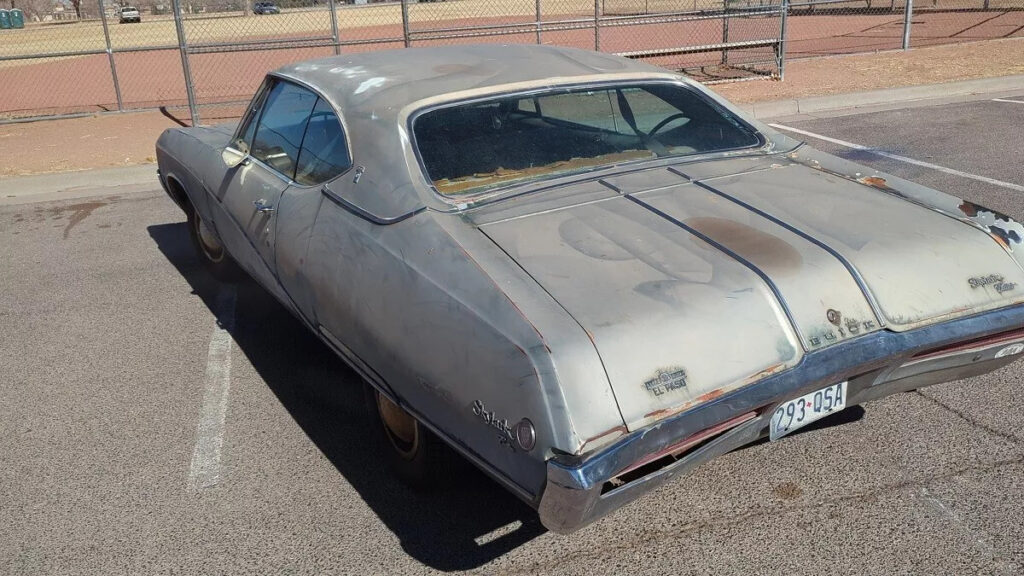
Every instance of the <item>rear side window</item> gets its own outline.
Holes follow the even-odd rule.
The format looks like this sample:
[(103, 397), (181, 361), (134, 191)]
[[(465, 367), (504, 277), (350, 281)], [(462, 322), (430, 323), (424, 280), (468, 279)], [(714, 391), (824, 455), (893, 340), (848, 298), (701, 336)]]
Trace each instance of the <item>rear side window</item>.
[(329, 104), (321, 98), (313, 109), (300, 150), (294, 180), (303, 185), (315, 185), (328, 181), (348, 169), (351, 164), (344, 133), (340, 121)]
[(277, 82), (270, 91), (253, 140), (251, 155), (289, 178), (293, 178), (306, 125), (318, 98), (312, 91), (287, 82)]

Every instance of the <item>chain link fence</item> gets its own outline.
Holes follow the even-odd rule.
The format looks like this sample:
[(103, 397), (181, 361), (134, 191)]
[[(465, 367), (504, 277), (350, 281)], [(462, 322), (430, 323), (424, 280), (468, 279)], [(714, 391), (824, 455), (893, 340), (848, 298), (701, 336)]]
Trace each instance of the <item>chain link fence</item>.
[[(267, 71), (297, 60), (360, 51), (445, 44), (490, 42), (551, 44), (612, 52), (684, 72), (709, 82), (783, 75), (786, 58), (866, 51), (1024, 35), (1024, 0), (916, 0), (826, 0), (449, 0), (445, 1), (301, 0), (141, 0), (133, 7), (110, 0), (14, 0), (15, 4), (32, 2), (23, 29), (0, 29), (0, 121), (155, 107), (188, 107), (195, 122), (201, 106), (208, 117), (247, 100)], [(140, 23), (122, 23), (124, 10), (135, 7), (140, 11)]]
[(787, 57), (794, 58), (885, 50), (1024, 36), (1024, 0), (795, 0), (790, 4), (788, 33), (786, 47)]

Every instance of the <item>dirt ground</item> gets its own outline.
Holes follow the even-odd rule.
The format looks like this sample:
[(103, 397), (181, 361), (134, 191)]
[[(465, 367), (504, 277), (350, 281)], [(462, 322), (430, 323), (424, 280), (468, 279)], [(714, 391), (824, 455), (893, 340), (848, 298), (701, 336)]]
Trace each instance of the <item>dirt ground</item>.
[[(103, 52), (102, 26), (90, 21), (56, 25), (34, 25), (5, 34), (6, 41), (0, 44), (0, 119), (182, 105), (186, 98), (183, 65), (172, 22), (165, 17), (145, 17), (141, 24), (111, 25), (112, 56)], [(513, 0), (505, 4), (484, 0), (461, 1), (410, 5), (410, 24), (413, 46), (482, 42), (539, 43), (623, 53), (648, 53), (667, 50), (672, 54), (645, 58), (652, 64), (691, 71), (716, 66), (727, 58), (730, 68), (712, 71), (706, 78), (737, 75), (736, 66), (749, 66), (764, 73), (776, 71), (774, 45), (783, 19), (771, 13), (729, 19), (728, 33), (717, 18), (674, 21), (655, 19), (644, 22), (615, 20), (614, 10), (629, 11), (619, 0), (603, 0), (607, 19), (595, 31), (583, 10), (594, 5), (583, 0), (543, 0), (541, 18), (551, 26), (540, 32), (529, 25), (511, 30), (509, 23), (527, 23), (537, 16), (524, 8), (537, 5), (531, 0)], [(329, 11), (320, 8), (263, 17), (193, 15), (186, 19), (185, 34), (194, 51), (188, 59), (195, 96), (202, 104), (240, 101), (250, 94), (266, 72), (291, 62), (333, 55)], [(794, 9), (787, 21), (787, 60), (850, 53), (869, 53), (900, 48), (903, 31), (903, 13), (885, 8), (853, 9), (842, 3), (830, 8)], [(913, 13), (912, 47), (1024, 36), (1024, 11), (1005, 9), (948, 11), (929, 8)], [(338, 9), (339, 40), (343, 53), (403, 47), (403, 27), (398, 3), (368, 6), (346, 6)], [(681, 46), (713, 46), (727, 36), (729, 42), (748, 42), (750, 47), (730, 49), (726, 56), (716, 51), (678, 54), (671, 49)], [(502, 27), (501, 35), (450, 37), (441, 28)], [(264, 42), (270, 40), (292, 42), (256, 50), (223, 49), (222, 42)], [(95, 53), (70, 57), (18, 58), (27, 54), (54, 53), (87, 48)], [(584, 26), (554, 27), (554, 21), (584, 21)], [(644, 0), (654, 12), (661, 0)], [(715, 0), (696, 0), (695, 9)], [(989, 0), (998, 4), (1023, 0)]]
[[(236, 13), (185, 14), (187, 40), (191, 44), (305, 36), (324, 36), (330, 34), (329, 10), (323, 5), (289, 9), (280, 14), (267, 17)], [(407, 8), (410, 25), (413, 31), (470, 24), (474, 20), (508, 23), (534, 22), (538, 3), (534, 0), (460, 0), (456, 2), (413, 3)], [(28, 23), (24, 29), (8, 32), (12, 36), (0, 45), (0, 59), (13, 56), (85, 50), (103, 50), (105, 46), (102, 26), (98, 18), (84, 21), (60, 23)], [(346, 40), (389, 37), (375, 28), (397, 26), (397, 33), (401, 33), (401, 6), (396, 1), (363, 5), (342, 5), (337, 8), (337, 22), (342, 38)], [(111, 45), (116, 50), (145, 47), (176, 46), (177, 37), (173, 18), (169, 15), (144, 14), (139, 24), (118, 24), (115, 18), (109, 25)], [(723, 0), (693, 0), (692, 4), (678, 0), (601, 0), (602, 14), (609, 17), (674, 12), (680, 10), (720, 10)], [(808, 31), (811, 36), (831, 27), (840, 28), (846, 25), (832, 22), (857, 21), (853, 14), (863, 14), (873, 19), (893, 17), (902, 26), (903, 15), (899, 8), (888, 15), (883, 10), (890, 2), (876, 0), (871, 12), (872, 1), (856, 0), (829, 4), (827, 9), (818, 8), (813, 17), (828, 22), (823, 27), (819, 22)], [(549, 21), (593, 16), (594, 0), (543, 0), (540, 4), (542, 19)], [(979, 10), (983, 0), (933, 0), (920, 7), (929, 10)], [(1020, 0), (989, 0), (981, 19), (986, 21), (997, 15), (999, 10), (1020, 10)], [(728, 0), (730, 8), (760, 6), (760, 0)], [(955, 19), (966, 22), (970, 15), (960, 12)], [(1, 65), (23, 65), (27, 62), (13, 61)], [(915, 19), (922, 19), (928, 12), (915, 13)], [(811, 12), (798, 9), (794, 14), (806, 15)], [(842, 14), (847, 16), (839, 20), (835, 17)], [(91, 3), (83, 0), (83, 6)]]
[[(1002, 40), (922, 48), (906, 52), (898, 51), (789, 61), (787, 65), (785, 81), (756, 81), (715, 85), (715, 90), (734, 102), (745, 103), (816, 96), (1007, 75), (1024, 74), (1024, 39)], [(0, 179), (7, 177), (149, 163), (155, 162), (153, 144), (163, 129), (189, 122), (187, 112), (179, 108), (165, 114), (159, 111), (99, 115), (81, 118), (0, 125)], [(202, 110), (204, 124), (229, 121), (238, 115), (238, 108), (208, 107)]]

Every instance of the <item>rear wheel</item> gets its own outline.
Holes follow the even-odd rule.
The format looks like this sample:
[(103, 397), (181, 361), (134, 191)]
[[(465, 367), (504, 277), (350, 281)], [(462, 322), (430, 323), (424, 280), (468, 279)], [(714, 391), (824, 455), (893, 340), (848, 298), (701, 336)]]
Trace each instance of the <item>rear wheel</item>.
[(214, 277), (223, 282), (236, 282), (242, 275), (241, 271), (224, 247), (219, 237), (216, 233), (190, 205), (187, 210), (188, 224), (191, 240), (198, 256), (203, 265)]
[(370, 414), (385, 444), (386, 458), (401, 479), (414, 488), (426, 489), (439, 487), (460, 462), (456, 454), (436, 436), (406, 411), (378, 391), (368, 386), (367, 397)]

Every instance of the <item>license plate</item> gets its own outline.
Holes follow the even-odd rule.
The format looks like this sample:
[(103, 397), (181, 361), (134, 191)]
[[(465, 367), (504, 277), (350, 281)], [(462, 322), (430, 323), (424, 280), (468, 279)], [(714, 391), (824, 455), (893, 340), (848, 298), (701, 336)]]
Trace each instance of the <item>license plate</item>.
[(770, 440), (774, 441), (796, 430), (828, 415), (842, 410), (845, 406), (847, 382), (845, 381), (827, 387), (786, 402), (779, 406), (773, 414), (770, 424)]

